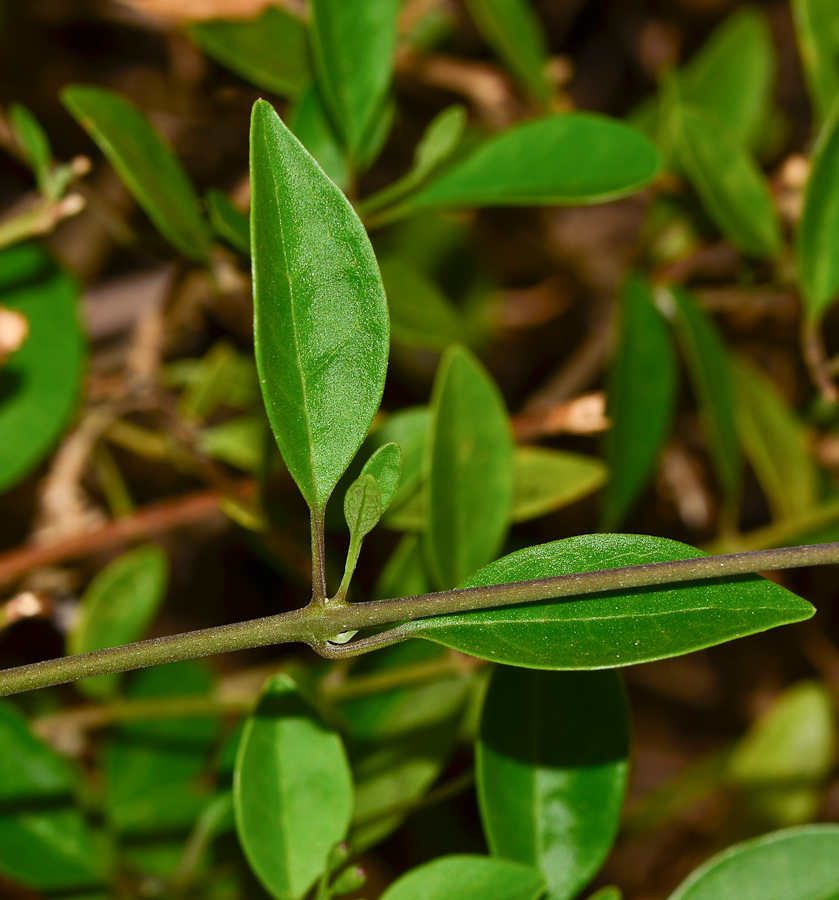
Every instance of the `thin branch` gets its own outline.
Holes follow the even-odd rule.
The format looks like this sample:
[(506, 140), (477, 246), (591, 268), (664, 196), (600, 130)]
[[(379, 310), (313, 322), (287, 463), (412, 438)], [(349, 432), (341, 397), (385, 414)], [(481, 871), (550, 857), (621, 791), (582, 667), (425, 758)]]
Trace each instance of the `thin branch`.
[[(585, 572), (377, 601), (371, 601), (336, 607), (312, 603), (301, 609), (260, 619), (186, 633), (13, 668), (0, 672), (0, 696), (97, 676), (220, 653), (290, 642), (303, 642), (317, 650), (335, 635), (350, 631), (443, 615), (598, 593), (629, 590), (641, 587), (735, 576), (742, 574), (839, 562), (839, 542), (823, 544), (694, 558)], [(394, 628), (389, 637), (400, 640), (411, 636)]]

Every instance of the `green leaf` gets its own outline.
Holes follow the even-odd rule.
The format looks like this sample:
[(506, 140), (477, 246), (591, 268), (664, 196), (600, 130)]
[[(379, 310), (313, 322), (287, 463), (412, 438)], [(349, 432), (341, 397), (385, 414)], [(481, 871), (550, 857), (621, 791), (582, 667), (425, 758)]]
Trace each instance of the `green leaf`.
[(837, 739), (833, 705), (829, 692), (818, 682), (801, 682), (781, 694), (766, 713), (756, 722), (731, 755), (727, 773), (729, 778), (744, 789), (752, 812), (772, 828), (801, 824), (814, 819), (821, 802), (821, 786), (829, 774), (836, 759)]
[(28, 164), (34, 173), (39, 190), (45, 193), (49, 192), (52, 155), (48, 138), (43, 129), (31, 112), (24, 105), (15, 103), (10, 106), (8, 112), (8, 118), (16, 140), (20, 147)]
[(775, 66), (775, 54), (770, 30), (765, 15), (757, 9), (742, 6), (730, 14), (703, 45), (700, 50), (678, 75), (679, 89), (683, 100), (716, 116), (745, 146), (754, 147), (770, 112)]
[(402, 456), (402, 470), (398, 487), (390, 504), (391, 508), (397, 508), (409, 499), (418, 489), (422, 476), (422, 468), (430, 417), (430, 412), (426, 406), (403, 409), (389, 416), (381, 426), (371, 434), (371, 443), (379, 447), (391, 441), (399, 445)]
[(199, 262), (207, 261), (211, 243), (211, 231), (199, 211), (197, 195), (181, 162), (157, 130), (133, 104), (116, 92), (93, 86), (70, 86), (61, 91), (62, 103), (90, 135), (114, 167), (132, 194), (162, 235), (186, 258)]
[(374, 589), (374, 599), (421, 595), (430, 591), (431, 587), (425, 566), (420, 539), (415, 535), (408, 534), (403, 537), (384, 567)]
[(669, 122), (677, 159), (700, 198), (707, 213), (724, 235), (743, 253), (760, 258), (776, 257), (782, 244), (779, 219), (765, 178), (753, 157), (734, 134), (716, 117), (698, 107), (677, 101), (670, 109)]
[(297, 17), (275, 6), (269, 6), (259, 18), (249, 21), (210, 20), (192, 24), (186, 29), (189, 35), (207, 55), (254, 85), (284, 97), (297, 97), (311, 78), (307, 33), (305, 24)]
[(337, 138), (330, 122), (316, 86), (312, 84), (300, 96), (290, 111), (288, 117), (288, 125), (291, 130), (322, 168), (327, 176), (342, 190), (348, 190), (351, 180), (350, 172)]
[(588, 898), (588, 900), (622, 900), (622, 894), (619, 888), (615, 886), (607, 886), (597, 891)]
[(543, 107), (548, 107), (555, 92), (547, 76), (549, 57), (546, 37), (536, 16), (527, 0), (467, 0), (467, 6), (481, 34), (521, 85)]
[(24, 717), (8, 700), (0, 701), (0, 744), (4, 748), (0, 758), (0, 806), (39, 798), (69, 795), (76, 783), (76, 777), (68, 761), (55, 753), (32, 734)]
[(364, 228), (347, 200), (284, 125), (268, 103), (256, 101), (251, 130), (252, 230), (256, 357), (268, 415), (285, 462), (314, 514), (321, 515), (326, 501), (364, 439), (382, 396), (388, 350), (387, 306), (375, 258)]
[(839, 98), (839, 10), (833, 0), (792, 0), (792, 8), (800, 54), (813, 108), (815, 123), (825, 122)]
[(269, 428), (264, 415), (241, 416), (219, 425), (204, 429), (197, 435), (196, 448), (203, 454), (255, 475), (261, 471), (265, 461), (265, 451)]
[(217, 235), (222, 238), (232, 247), (244, 255), (250, 256), (250, 238), (248, 217), (239, 211), (224, 192), (212, 188), (206, 195), (206, 203), (210, 221)]
[(832, 900), (839, 895), (839, 867), (835, 864), (839, 854), (839, 825), (812, 825), (773, 833), (730, 847), (707, 862), (691, 874), (671, 896), (670, 900), (786, 900)]
[[(785, 624), (801, 621), (814, 615), (810, 603), (759, 576), (743, 576), (675, 586), (643, 588), (424, 619), (401, 626), (400, 630), (411, 636), (424, 638), (481, 658), (529, 668), (565, 670), (611, 668), (675, 656)], [(494, 584), (622, 566), (702, 556), (702, 552), (678, 542), (658, 537), (601, 534), (580, 536), (517, 551), (485, 567), (458, 587)]]
[(815, 148), (812, 167), (806, 187), (803, 212), (795, 236), (796, 261), (804, 306), (808, 318), (813, 322), (818, 322), (839, 296), (839, 258), (835, 251), (839, 235), (839, 103), (835, 113), (826, 121)]
[(361, 155), (366, 141), (382, 116), (393, 72), (397, 40), (398, 0), (358, 0), (351, 4), (338, 0), (313, 0), (311, 27), (312, 50), (319, 90), (351, 156), (357, 158)]
[[(208, 801), (210, 785), (199, 779), (208, 762), (209, 752), (217, 732), (217, 720), (187, 717), (145, 721), (122, 725), (107, 748), (103, 768), (107, 786), (106, 806), (109, 822), (121, 834), (144, 835), (188, 830)], [(206, 696), (212, 688), (212, 675), (202, 663), (187, 661), (147, 669), (137, 674), (128, 685), (126, 695), (133, 700), (152, 700), (156, 698)]]
[(402, 470), (402, 453), (398, 444), (394, 442), (388, 442), (379, 447), (363, 466), (361, 475), (373, 477), (378, 487), (381, 503), (381, 511), (385, 511), (392, 501), (398, 489)]
[(439, 351), (462, 339), (464, 329), (458, 313), (439, 288), (429, 277), (401, 257), (389, 257), (381, 261), (381, 272), (390, 314), (392, 339), (407, 346)]
[(46, 455), (64, 431), (79, 402), (87, 353), (86, 343), (77, 311), (78, 284), (57, 266), (47, 251), (34, 243), (13, 247), (0, 254), (0, 304), (21, 313), (28, 319), (29, 331), (25, 344), (0, 368), (0, 491), (7, 489), (27, 475)]
[(362, 540), (375, 526), (381, 518), (383, 504), (377, 481), (371, 474), (361, 474), (352, 484), (347, 491), (344, 500), (344, 514), (350, 533), (350, 544), (343, 581), (338, 593), (343, 598), (357, 563)]
[(628, 778), (629, 714), (620, 675), (613, 672), (542, 672), (501, 666), (494, 671), (484, 705), (476, 754), (478, 793), (485, 834), (493, 854), (541, 869), (548, 885), (547, 900), (566, 900), (575, 896), (596, 873), (609, 851), (617, 833)]
[(265, 889), (277, 900), (296, 900), (303, 897), (323, 871), (331, 848), (345, 837), (352, 813), (353, 793), (351, 774), (340, 738), (321, 723), (299, 693), (293, 681), (286, 676), (275, 676), (267, 682), (255, 713), (248, 719), (238, 753), (234, 781), (234, 797), (237, 831), (247, 859)]
[[(125, 554), (98, 573), (83, 596), (78, 619), (68, 637), (68, 651), (75, 654), (89, 652), (132, 642), (142, 637), (156, 615), (165, 596), (168, 577), (168, 562), (165, 554), (158, 546), (148, 545)], [(111, 697), (118, 691), (120, 675), (104, 675), (94, 679), (87, 679), (77, 682), (78, 688), (90, 697), (101, 699)]]
[(504, 860), (478, 856), (458, 855), (439, 858), (409, 871), (390, 886), (382, 896), (381, 900), (537, 900), (544, 895), (545, 884), (540, 873), (532, 868)]
[(727, 503), (733, 507), (739, 496), (742, 479), (742, 460), (738, 441), (736, 400), (734, 390), (734, 375), (729, 352), (710, 317), (703, 311), (687, 290), (673, 287), (669, 293), (675, 304), (674, 324), (693, 388), (698, 401), (701, 419), (713, 465)]
[(626, 280), (620, 293), (616, 345), (609, 371), (607, 397), (607, 412), (612, 424), (604, 442), (604, 454), (611, 473), (603, 498), (602, 523), (605, 529), (613, 528), (624, 518), (649, 482), (672, 426), (678, 386), (678, 371), (675, 350), (668, 326), (655, 305), (650, 285), (641, 275), (631, 275)]
[(436, 206), (453, 207), (527, 205), (573, 205), (609, 201), (635, 192), (653, 180), (659, 171), (660, 159), (657, 151), (643, 135), (616, 120), (590, 113), (570, 113), (540, 117), (511, 128), (488, 140), (464, 160), (456, 164), (408, 199), (404, 208), (409, 211)]
[(737, 422), (744, 449), (769, 503), (774, 519), (804, 515), (819, 502), (820, 473), (809, 451), (809, 440), (804, 424), (787, 405), (770, 379), (755, 366), (743, 358), (734, 358), (735, 389), (737, 404)]
[(455, 345), (443, 356), (435, 381), (431, 404), (431, 419), (424, 464), (427, 475), (427, 556), (434, 581), (443, 589), (452, 587), (493, 558), (502, 545), (509, 526), (513, 486), (513, 440), (504, 402), (497, 387), (481, 364), (464, 348)]
[(598, 489), (607, 479), (608, 469), (598, 460), (579, 454), (540, 447), (516, 447), (514, 461), (514, 486), (511, 518), (513, 522), (522, 522), (541, 516), (574, 502)]

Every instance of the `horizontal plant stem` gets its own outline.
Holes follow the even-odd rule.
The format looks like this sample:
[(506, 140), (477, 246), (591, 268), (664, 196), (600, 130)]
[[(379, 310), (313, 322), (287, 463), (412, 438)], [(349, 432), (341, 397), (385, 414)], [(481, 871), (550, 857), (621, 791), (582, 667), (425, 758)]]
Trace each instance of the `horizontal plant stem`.
[(317, 649), (328, 647), (330, 637), (343, 632), (442, 615), (649, 586), (734, 576), (751, 573), (839, 562), (839, 542), (711, 556), (622, 567), (355, 604), (343, 608), (315, 604), (283, 614), (27, 665), (0, 672), (0, 696), (90, 677), (237, 650), (290, 642), (304, 642)]

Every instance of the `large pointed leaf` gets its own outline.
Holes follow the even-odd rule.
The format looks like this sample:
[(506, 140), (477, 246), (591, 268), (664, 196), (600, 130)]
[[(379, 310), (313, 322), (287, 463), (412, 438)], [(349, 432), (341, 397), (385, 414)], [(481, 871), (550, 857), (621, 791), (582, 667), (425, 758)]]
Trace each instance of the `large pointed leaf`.
[(430, 431), (426, 447), (427, 497), (427, 555), (433, 575), (440, 588), (450, 588), (489, 561), (500, 549), (509, 525), (513, 490), (513, 439), (503, 399), (491, 378), (476, 359), (464, 348), (455, 346), (443, 357), (434, 387)]
[(714, 857), (690, 875), (671, 896), (670, 900), (781, 900), (835, 900), (839, 895), (839, 825), (814, 825), (777, 832), (733, 846)]
[(814, 118), (817, 123), (826, 120), (839, 98), (839, 8), (833, 0), (792, 0), (791, 4), (795, 22), (797, 37), (805, 75), (814, 111)]
[(434, 206), (573, 205), (608, 201), (635, 192), (647, 184), (659, 173), (660, 160), (657, 151), (643, 135), (618, 121), (589, 112), (546, 116), (528, 121), (488, 140), (468, 157), (445, 172), (406, 201), (406, 208), (411, 210)]
[(392, 75), (397, 39), (398, 0), (356, 0), (352, 4), (342, 0), (312, 0), (312, 47), (319, 88), (336, 125), (353, 157), (358, 157), (375, 129), (377, 119), (383, 115), (386, 97)]
[(336, 484), (363, 441), (381, 399), (388, 353), (388, 325), (386, 301), (372, 248), (362, 225), (346, 198), (327, 177), (266, 102), (258, 101), (254, 108), (251, 137), (251, 171), (252, 185), (251, 240), (253, 255), (256, 357), (269, 418), (287, 466), (311, 508), (320, 514)]
[(807, 316), (812, 321), (818, 321), (839, 296), (839, 255), (835, 252), (839, 237), (839, 102), (835, 114), (826, 121), (814, 151), (813, 166), (807, 183), (803, 213), (796, 232), (796, 259), (802, 295)]
[(207, 260), (211, 242), (210, 228), (199, 211), (197, 195), (181, 162), (156, 129), (139, 109), (118, 93), (102, 88), (90, 86), (72, 86), (64, 89), (61, 95), (63, 103), (90, 135), (114, 167), (137, 201), (163, 236), (185, 257), (201, 262)]
[(502, 666), (495, 669), (484, 705), (477, 748), (477, 778), (482, 821), (493, 854), (533, 866), (543, 872), (548, 886), (547, 900), (566, 900), (576, 895), (597, 871), (608, 853), (617, 832), (628, 778), (629, 716), (621, 680), (615, 672), (541, 672)]
[[(811, 604), (760, 576), (744, 576), (672, 586), (652, 587), (423, 619), (401, 627), (402, 633), (431, 640), (480, 658), (531, 668), (567, 670), (609, 668), (675, 656), (781, 625), (808, 619), (814, 611)], [(492, 563), (459, 586), (464, 587), (493, 584), (622, 566), (702, 556), (702, 552), (668, 538), (608, 534), (581, 536), (527, 548)]]
[(268, 681), (256, 710), (246, 724), (239, 748), (234, 779), (234, 798), (237, 829), (241, 843), (252, 868), (267, 891), (277, 900), (300, 900), (325, 869), (331, 848), (345, 837), (352, 813), (353, 795), (351, 775), (340, 737), (324, 726), (287, 676), (276, 676)]
[(0, 304), (21, 313), (28, 319), (29, 331), (25, 344), (0, 368), (0, 491), (7, 489), (29, 473), (43, 458), (62, 434), (80, 398), (86, 355), (86, 344), (77, 310), (78, 285), (58, 267), (48, 253), (35, 243), (12, 247), (0, 255)]
[(612, 424), (605, 441), (605, 456), (612, 474), (604, 492), (603, 509), (603, 527), (612, 529), (623, 519), (650, 479), (671, 428), (678, 384), (678, 370), (673, 342), (667, 323), (655, 306), (650, 286), (641, 276), (633, 275), (627, 279), (621, 292), (616, 347), (609, 371), (607, 411)]

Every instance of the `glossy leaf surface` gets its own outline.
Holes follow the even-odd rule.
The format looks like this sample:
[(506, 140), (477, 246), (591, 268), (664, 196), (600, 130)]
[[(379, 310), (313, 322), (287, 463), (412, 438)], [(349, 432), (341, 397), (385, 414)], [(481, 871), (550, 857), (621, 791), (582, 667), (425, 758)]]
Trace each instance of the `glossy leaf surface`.
[(312, 49), (319, 88), (335, 124), (352, 156), (357, 157), (362, 150), (370, 132), (375, 130), (376, 119), (382, 115), (392, 75), (397, 39), (398, 0), (360, 0), (351, 4), (340, 0), (313, 0), (311, 29)]
[(803, 68), (811, 99), (816, 122), (823, 122), (828, 118), (839, 96), (839, 10), (833, 0), (791, 0), (792, 9)]
[(251, 240), (253, 251), (256, 357), (268, 416), (287, 466), (311, 508), (319, 513), (367, 433), (381, 399), (388, 353), (388, 323), (386, 302), (374, 254), (363, 227), (346, 198), (326, 176), (266, 102), (259, 100), (254, 108), (251, 137), (251, 169), (252, 187)]
[(698, 194), (708, 214), (723, 234), (743, 253), (760, 258), (776, 257), (781, 245), (780, 224), (766, 180), (749, 152), (719, 119), (698, 107), (677, 103), (671, 111), (672, 136), (678, 160)]
[(410, 198), (405, 205), (410, 209), (438, 206), (572, 205), (607, 201), (635, 192), (647, 184), (658, 174), (660, 161), (657, 151), (642, 134), (615, 120), (589, 113), (543, 116), (517, 126), (489, 139), (469, 156), (446, 171)]
[(254, 715), (248, 719), (238, 752), (234, 782), (234, 797), (237, 831), (248, 861), (264, 887), (276, 900), (296, 900), (304, 895), (324, 870), (331, 847), (345, 837), (352, 813), (353, 789), (349, 767), (340, 738), (321, 723), (288, 676), (276, 676), (268, 680)]
[(628, 776), (629, 716), (621, 678), (614, 672), (544, 672), (501, 666), (494, 671), (483, 709), (477, 752), (477, 780), (482, 822), (492, 854), (533, 866), (545, 874), (548, 900), (566, 900), (576, 895), (601, 866), (617, 833)]
[(483, 37), (530, 95), (543, 106), (549, 105), (554, 90), (547, 77), (547, 67), (549, 59), (546, 39), (540, 24), (528, 0), (468, 0), (467, 6)]
[(443, 857), (409, 871), (388, 888), (382, 896), (382, 900), (479, 900), (537, 900), (544, 895), (544, 882), (540, 873), (533, 869), (514, 862), (486, 857), (464, 855)]
[[(674, 656), (813, 616), (813, 607), (803, 599), (756, 575), (684, 585), (646, 588), (424, 619), (403, 627), (412, 636), (423, 637), (480, 658), (536, 669), (587, 669), (610, 668)], [(621, 566), (701, 556), (701, 551), (668, 539), (636, 535), (603, 535), (575, 537), (518, 551), (490, 564), (459, 587), (500, 583)]]
[[(83, 653), (130, 643), (142, 637), (156, 615), (165, 596), (168, 574), (168, 562), (164, 553), (158, 546), (148, 545), (125, 554), (100, 571), (86, 590), (81, 602), (79, 617), (68, 639), (68, 652)], [(76, 684), (88, 696), (102, 699), (116, 694), (120, 681), (120, 675), (106, 675), (93, 679), (85, 679)]]
[(732, 504), (737, 500), (742, 478), (742, 462), (738, 440), (734, 386), (734, 374), (728, 350), (711, 319), (685, 289), (674, 289), (670, 295), (675, 302), (674, 324), (700, 410), (700, 415), (714, 469), (727, 501)]
[(193, 23), (188, 29), (188, 33), (207, 55), (254, 85), (284, 97), (296, 97), (311, 79), (311, 73), (306, 26), (299, 18), (275, 6), (269, 6), (259, 18), (252, 20), (211, 20)]
[(513, 440), (504, 402), (497, 387), (478, 361), (462, 347), (455, 346), (445, 354), (440, 364), (431, 400), (431, 420), (425, 459), (427, 510), (427, 556), (434, 579), (441, 588), (452, 587), (490, 560), (500, 549), (509, 525), (513, 490)]
[(163, 236), (186, 258), (200, 262), (206, 261), (210, 250), (211, 236), (209, 227), (199, 211), (197, 195), (181, 162), (156, 129), (139, 109), (118, 93), (95, 86), (71, 86), (62, 90), (61, 97), (65, 106), (90, 135), (114, 167), (137, 201)]
[(796, 233), (796, 263), (806, 313), (811, 320), (818, 321), (839, 296), (839, 258), (835, 251), (839, 235), (839, 106), (825, 124), (815, 148), (812, 168), (806, 185), (804, 208)]
[(639, 275), (630, 275), (620, 292), (616, 345), (608, 377), (607, 412), (612, 424), (605, 438), (605, 457), (610, 468), (611, 476), (604, 493), (602, 519), (604, 528), (613, 528), (624, 518), (649, 482), (672, 426), (678, 386), (678, 370), (675, 350), (668, 325), (655, 306), (650, 284)]
[(0, 490), (5, 490), (27, 475), (47, 454), (63, 432), (80, 398), (86, 358), (86, 343), (77, 311), (78, 285), (67, 274), (60, 270), (47, 252), (36, 244), (25, 244), (11, 248), (0, 254), (0, 304), (21, 313), (28, 319), (29, 333), (23, 345), (0, 369)]
[(769, 503), (775, 518), (791, 517), (805, 513), (819, 502), (820, 473), (810, 453), (808, 435), (804, 424), (787, 405), (770, 379), (756, 367), (745, 359), (735, 359), (734, 370), (737, 405), (737, 422), (744, 449)]
[(839, 853), (839, 825), (813, 825), (776, 832), (731, 847), (714, 857), (690, 875), (671, 896), (670, 900), (780, 900), (833, 900), (839, 893), (839, 869), (836, 864)]

